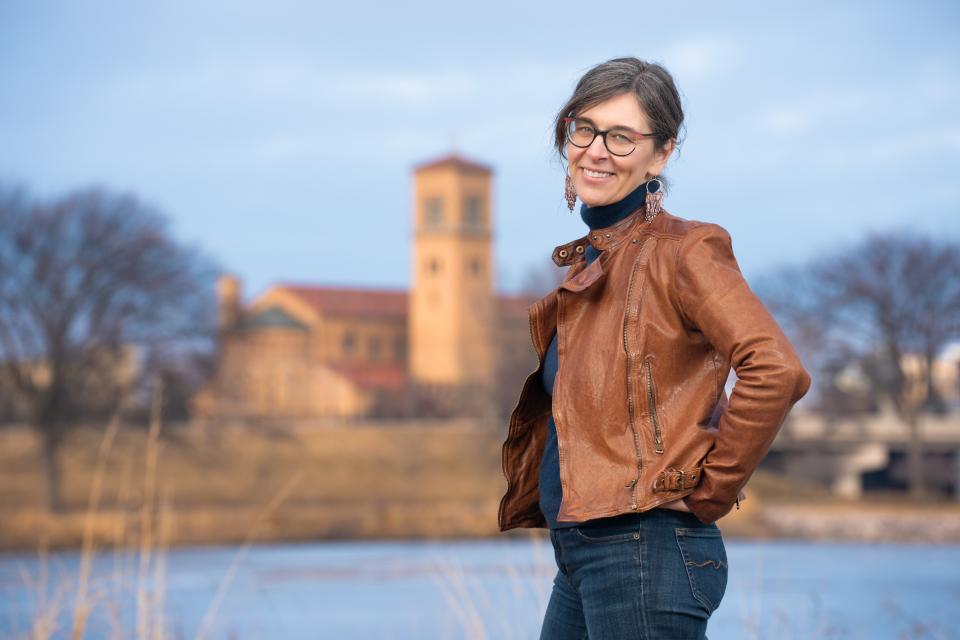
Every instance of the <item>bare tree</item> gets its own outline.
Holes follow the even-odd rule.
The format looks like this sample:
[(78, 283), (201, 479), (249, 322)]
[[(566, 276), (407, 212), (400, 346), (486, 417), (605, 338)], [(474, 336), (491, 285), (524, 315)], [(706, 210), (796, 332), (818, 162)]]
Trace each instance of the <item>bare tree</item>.
[[(68, 430), (83, 418), (116, 412), (136, 390), (144, 372), (212, 338), (215, 324), (214, 270), (197, 250), (179, 245), (167, 232), (165, 218), (130, 195), (115, 195), (98, 188), (79, 191), (51, 202), (32, 202), (22, 190), (2, 189), (0, 197), (0, 379), (17, 396), (29, 422), (41, 436), (46, 508), (59, 509), (57, 450)], [(145, 354), (153, 354), (145, 367), (135, 361)]]
[[(923, 446), (919, 425), (922, 413), (945, 410), (934, 384), (933, 365), (936, 358), (960, 332), (960, 243), (946, 238), (931, 238), (907, 231), (872, 233), (859, 243), (819, 257), (804, 267), (784, 269), (762, 283), (763, 293), (775, 313), (782, 318), (803, 352), (823, 370), (840, 359), (858, 366), (867, 389), (878, 399), (891, 406), (910, 434), (910, 484), (913, 495), (925, 493), (922, 458)], [(907, 355), (922, 358), (923, 366), (911, 372), (907, 368)]]
[(551, 258), (547, 258), (534, 265), (530, 265), (524, 273), (521, 289), (521, 294), (531, 296), (535, 299), (547, 294), (551, 290), (556, 288), (562, 283), (567, 272), (568, 268), (557, 266)]
[(562, 283), (568, 268), (559, 267), (548, 257), (528, 267), (523, 275), (520, 291), (512, 296), (511, 311), (505, 313), (501, 319), (497, 341), (497, 372), (494, 390), (494, 405), (501, 424), (504, 428), (509, 423), (504, 419), (509, 417), (516, 404), (526, 379), (539, 365), (533, 345), (529, 325), (528, 308)]

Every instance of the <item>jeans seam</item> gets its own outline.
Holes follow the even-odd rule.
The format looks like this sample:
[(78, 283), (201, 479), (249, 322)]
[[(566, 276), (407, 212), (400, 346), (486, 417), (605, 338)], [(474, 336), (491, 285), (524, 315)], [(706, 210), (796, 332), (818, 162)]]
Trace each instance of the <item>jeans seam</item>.
[(559, 531), (551, 532), (551, 535), (555, 535), (558, 564), (558, 568), (566, 581), (573, 591), (579, 595), (579, 591), (574, 583), (569, 570), (569, 567), (565, 560), (565, 555), (563, 551), (563, 546), (561, 536)]
[(648, 627), (646, 597), (646, 580), (644, 570), (645, 565), (644, 558), (644, 550), (645, 546), (642, 539), (637, 541), (638, 543), (637, 551), (638, 565), (638, 570), (640, 581), (640, 587), (638, 596), (640, 600), (639, 605), (639, 625), (644, 638), (651, 638)]

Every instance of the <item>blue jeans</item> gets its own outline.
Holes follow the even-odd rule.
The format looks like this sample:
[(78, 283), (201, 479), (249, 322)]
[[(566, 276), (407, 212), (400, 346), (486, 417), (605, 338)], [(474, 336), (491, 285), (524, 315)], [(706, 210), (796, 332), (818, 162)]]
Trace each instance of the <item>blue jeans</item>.
[(726, 588), (728, 567), (724, 541), (716, 524), (705, 525), (691, 513), (659, 508), (644, 512), (625, 514), (593, 521), (579, 526), (550, 530), (558, 570), (540, 634), (541, 640), (705, 640), (708, 618), (720, 603)]

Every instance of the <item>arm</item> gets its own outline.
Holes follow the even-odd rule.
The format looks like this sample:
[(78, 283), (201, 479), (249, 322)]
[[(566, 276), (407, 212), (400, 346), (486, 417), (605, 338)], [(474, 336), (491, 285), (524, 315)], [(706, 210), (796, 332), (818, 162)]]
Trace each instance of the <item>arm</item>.
[(705, 337), (732, 365), (738, 378), (727, 406), (718, 423), (715, 443), (704, 459), (699, 485), (685, 499), (687, 506), (704, 523), (711, 524), (729, 512), (741, 490), (767, 452), (793, 404), (808, 391), (811, 379), (792, 346), (775, 320), (744, 280), (734, 255), (729, 233), (720, 225), (705, 223), (690, 230), (678, 247), (676, 270), (677, 294), (681, 313), (689, 329), (701, 331)]

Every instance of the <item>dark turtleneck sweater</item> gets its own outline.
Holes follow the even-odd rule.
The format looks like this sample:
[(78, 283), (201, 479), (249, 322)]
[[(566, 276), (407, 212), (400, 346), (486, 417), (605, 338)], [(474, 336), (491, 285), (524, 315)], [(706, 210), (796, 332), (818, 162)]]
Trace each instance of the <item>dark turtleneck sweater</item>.
[[(540, 497), (539, 504), (550, 529), (574, 526), (583, 523), (577, 522), (557, 522), (562, 495), (562, 489), (560, 479), (556, 424), (551, 416), (548, 422), (547, 436), (540, 467), (539, 484)], [(591, 230), (606, 228), (619, 222), (644, 205), (647, 183), (643, 183), (632, 192), (616, 203), (595, 207), (581, 206), (580, 213), (582, 219)], [(554, 383), (559, 366), (556, 333), (555, 333), (544, 357), (542, 380), (546, 392), (552, 396)], [(588, 243), (584, 255), (588, 264), (598, 257), (600, 252)]]

